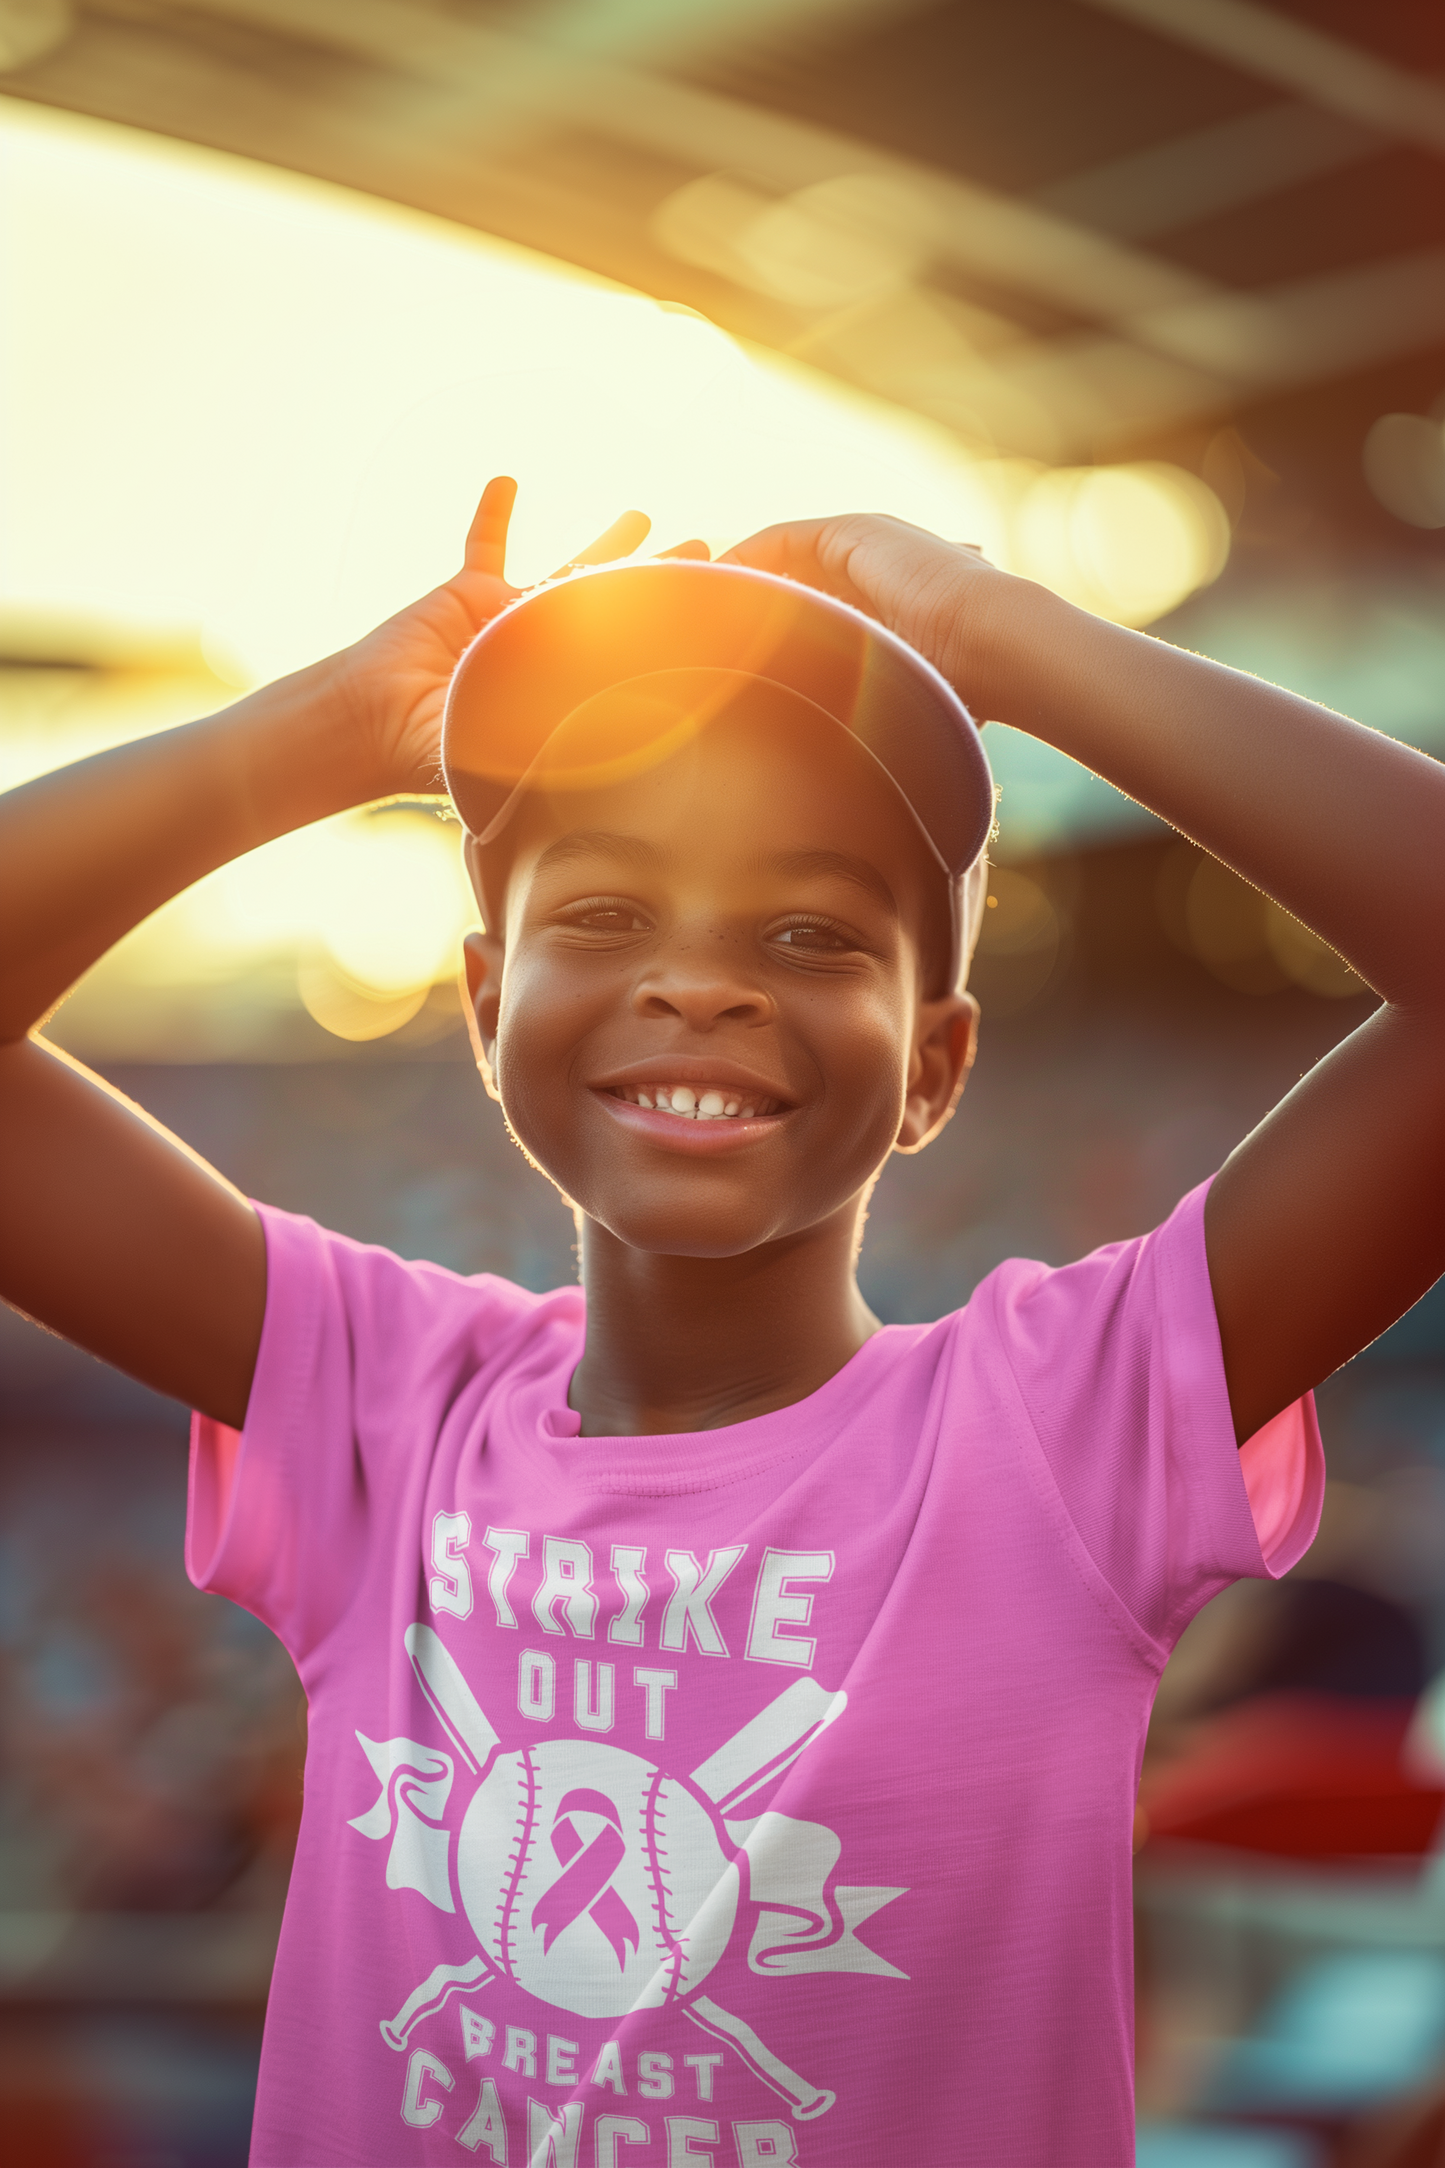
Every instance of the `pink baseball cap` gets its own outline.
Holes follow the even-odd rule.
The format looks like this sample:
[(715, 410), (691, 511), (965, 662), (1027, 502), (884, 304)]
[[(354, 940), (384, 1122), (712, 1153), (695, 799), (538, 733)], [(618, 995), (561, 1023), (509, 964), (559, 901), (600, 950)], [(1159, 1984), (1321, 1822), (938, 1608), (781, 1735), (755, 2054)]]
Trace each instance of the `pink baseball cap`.
[(799, 583), (740, 566), (686, 560), (655, 560), (586, 569), (527, 593), (490, 622), (467, 648), (451, 680), (443, 725), (442, 756), (446, 786), (468, 831), (484, 846), (501, 836), (529, 788), (595, 787), (650, 765), (741, 698), (771, 697), (781, 712), (799, 701), (849, 733), (878, 765), (880, 785), (901, 795), (926, 850), (945, 878), (951, 922), (950, 983), (963, 985), (982, 913), (987, 881), (985, 850), (993, 826), (995, 793), (986, 755), (970, 712), (945, 679), (908, 644), (860, 612)]

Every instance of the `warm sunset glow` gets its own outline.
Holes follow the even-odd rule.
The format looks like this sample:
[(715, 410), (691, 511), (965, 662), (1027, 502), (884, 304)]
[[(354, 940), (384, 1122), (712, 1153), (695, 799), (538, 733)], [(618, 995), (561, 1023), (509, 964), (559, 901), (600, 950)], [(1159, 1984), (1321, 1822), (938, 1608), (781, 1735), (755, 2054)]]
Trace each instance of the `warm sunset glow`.
[[(968, 541), (1095, 609), (1143, 625), (1218, 573), (1228, 544), (1223, 512), (1203, 484), (1171, 467), (1049, 470), (972, 454), (951, 433), (777, 356), (748, 352), (707, 321), (450, 224), (243, 161), (27, 104), (0, 100), (0, 176), (10, 213), (3, 259), (6, 336), (0, 430), (8, 509), (0, 549), (0, 615), (23, 651), (141, 639), (192, 652), (189, 675), (87, 681), (13, 673), (0, 750), (6, 782), (224, 703), (229, 687), (258, 682), (337, 647), (451, 571), (482, 482), (507, 471), (521, 483), (510, 570), (522, 582), (546, 575), (630, 505), (650, 513), (657, 545), (699, 534), (719, 549), (770, 520), (867, 506)], [(135, 985), (203, 984), (267, 957), (323, 954), (367, 1010), (342, 1035), (450, 973), (468, 908), (451, 832), (416, 815), (328, 824), (231, 869), (164, 912), (101, 970), (131, 972)], [(903, 211), (851, 181), (792, 205), (750, 236), (776, 275), (831, 235), (816, 275), (849, 290), (872, 277), (870, 247)], [(308, 966), (306, 1007), (330, 1029), (343, 1012)]]

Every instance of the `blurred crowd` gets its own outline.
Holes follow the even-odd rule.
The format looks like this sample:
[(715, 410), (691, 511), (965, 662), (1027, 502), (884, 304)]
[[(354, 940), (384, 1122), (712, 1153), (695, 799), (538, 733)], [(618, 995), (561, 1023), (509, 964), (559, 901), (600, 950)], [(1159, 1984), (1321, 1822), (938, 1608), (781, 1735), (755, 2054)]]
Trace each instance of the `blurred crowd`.
[(242, 1611), (191, 1590), (180, 1567), (185, 1444), (173, 1421), (50, 1428), (16, 1414), (5, 1424), (0, 1474), (5, 1534), (0, 1569), (0, 2107), (4, 2157), (36, 2167), (229, 2168), (245, 2159), (260, 2017), (300, 1809), (305, 1707), (292, 1667), (272, 1638)]
[[(44, 1509), (10, 1533), (0, 1710), (6, 1781), (0, 1901), (25, 1910), (172, 1912), (279, 1902), (299, 1812), (299, 1766), (305, 1743), (299, 1686), (281, 1649), (245, 1613), (200, 1597), (181, 1580), (171, 1544), (158, 1558), (127, 1528), (70, 1513), (71, 1526), (44, 1528)], [(89, 1487), (80, 1468), (70, 1469), (72, 1507)], [(63, 1572), (45, 1570), (59, 1550)], [(142, 1493), (132, 1506), (159, 1506)]]

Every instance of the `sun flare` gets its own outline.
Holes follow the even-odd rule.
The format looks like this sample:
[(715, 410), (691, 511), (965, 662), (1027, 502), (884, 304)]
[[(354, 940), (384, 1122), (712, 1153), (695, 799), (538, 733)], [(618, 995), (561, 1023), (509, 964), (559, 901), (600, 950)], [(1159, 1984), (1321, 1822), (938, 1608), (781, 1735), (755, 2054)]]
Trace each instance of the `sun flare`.
[[(980, 544), (998, 561), (1126, 623), (1147, 624), (1219, 573), (1229, 544), (1224, 512), (1198, 478), (1164, 466), (1057, 470), (983, 456), (943, 429), (779, 357), (745, 349), (705, 319), (439, 220), (232, 157), (0, 99), (0, 168), (10, 213), (4, 236), (5, 386), (0, 435), (9, 509), (0, 554), (0, 610), (12, 655), (79, 646), (102, 658), (126, 642), (192, 656), (187, 673), (76, 682), (12, 672), (0, 753), (10, 783), (148, 727), (162, 727), (339, 646), (451, 571), (482, 481), (497, 471), (521, 482), (509, 571), (519, 583), (545, 576), (632, 504), (650, 513), (656, 546), (698, 534), (718, 548), (775, 519), (865, 505)], [(381, 1022), (451, 969), (468, 906), (444, 831), (357, 816), (281, 844), (172, 905), (93, 977), (89, 1031), (104, 1038), (95, 986), (205, 985), (290, 950), (300, 979), (293, 992), (322, 1023), (342, 1010), (307, 989), (304, 959), (321, 949)]]

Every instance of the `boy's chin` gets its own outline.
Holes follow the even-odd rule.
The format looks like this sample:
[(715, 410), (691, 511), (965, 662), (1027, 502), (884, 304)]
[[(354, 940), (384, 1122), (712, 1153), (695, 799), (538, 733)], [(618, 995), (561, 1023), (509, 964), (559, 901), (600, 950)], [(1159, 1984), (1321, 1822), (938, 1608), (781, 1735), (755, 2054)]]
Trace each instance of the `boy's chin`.
[(710, 1261), (736, 1259), (775, 1243), (797, 1239), (842, 1212), (856, 1217), (857, 1196), (851, 1190), (834, 1198), (809, 1195), (792, 1198), (793, 1210), (780, 1212), (776, 1184), (730, 1184), (710, 1190), (696, 1182), (645, 1184), (594, 1182), (571, 1194), (585, 1222), (608, 1242), (638, 1254)]
[(776, 1243), (800, 1240), (836, 1222), (853, 1230), (862, 1200), (870, 1193), (880, 1168), (847, 1165), (743, 1171), (734, 1163), (693, 1160), (674, 1169), (643, 1169), (632, 1163), (582, 1166), (576, 1153), (558, 1152), (550, 1163), (520, 1135), (518, 1142), (588, 1227), (607, 1241), (637, 1254), (714, 1261), (736, 1259)]
[(723, 1260), (742, 1256), (794, 1231), (779, 1224), (775, 1213), (682, 1209), (639, 1208), (635, 1202), (619, 1203), (613, 1210), (600, 1200), (598, 1210), (582, 1205), (583, 1218), (624, 1248), (644, 1254), (704, 1260)]

